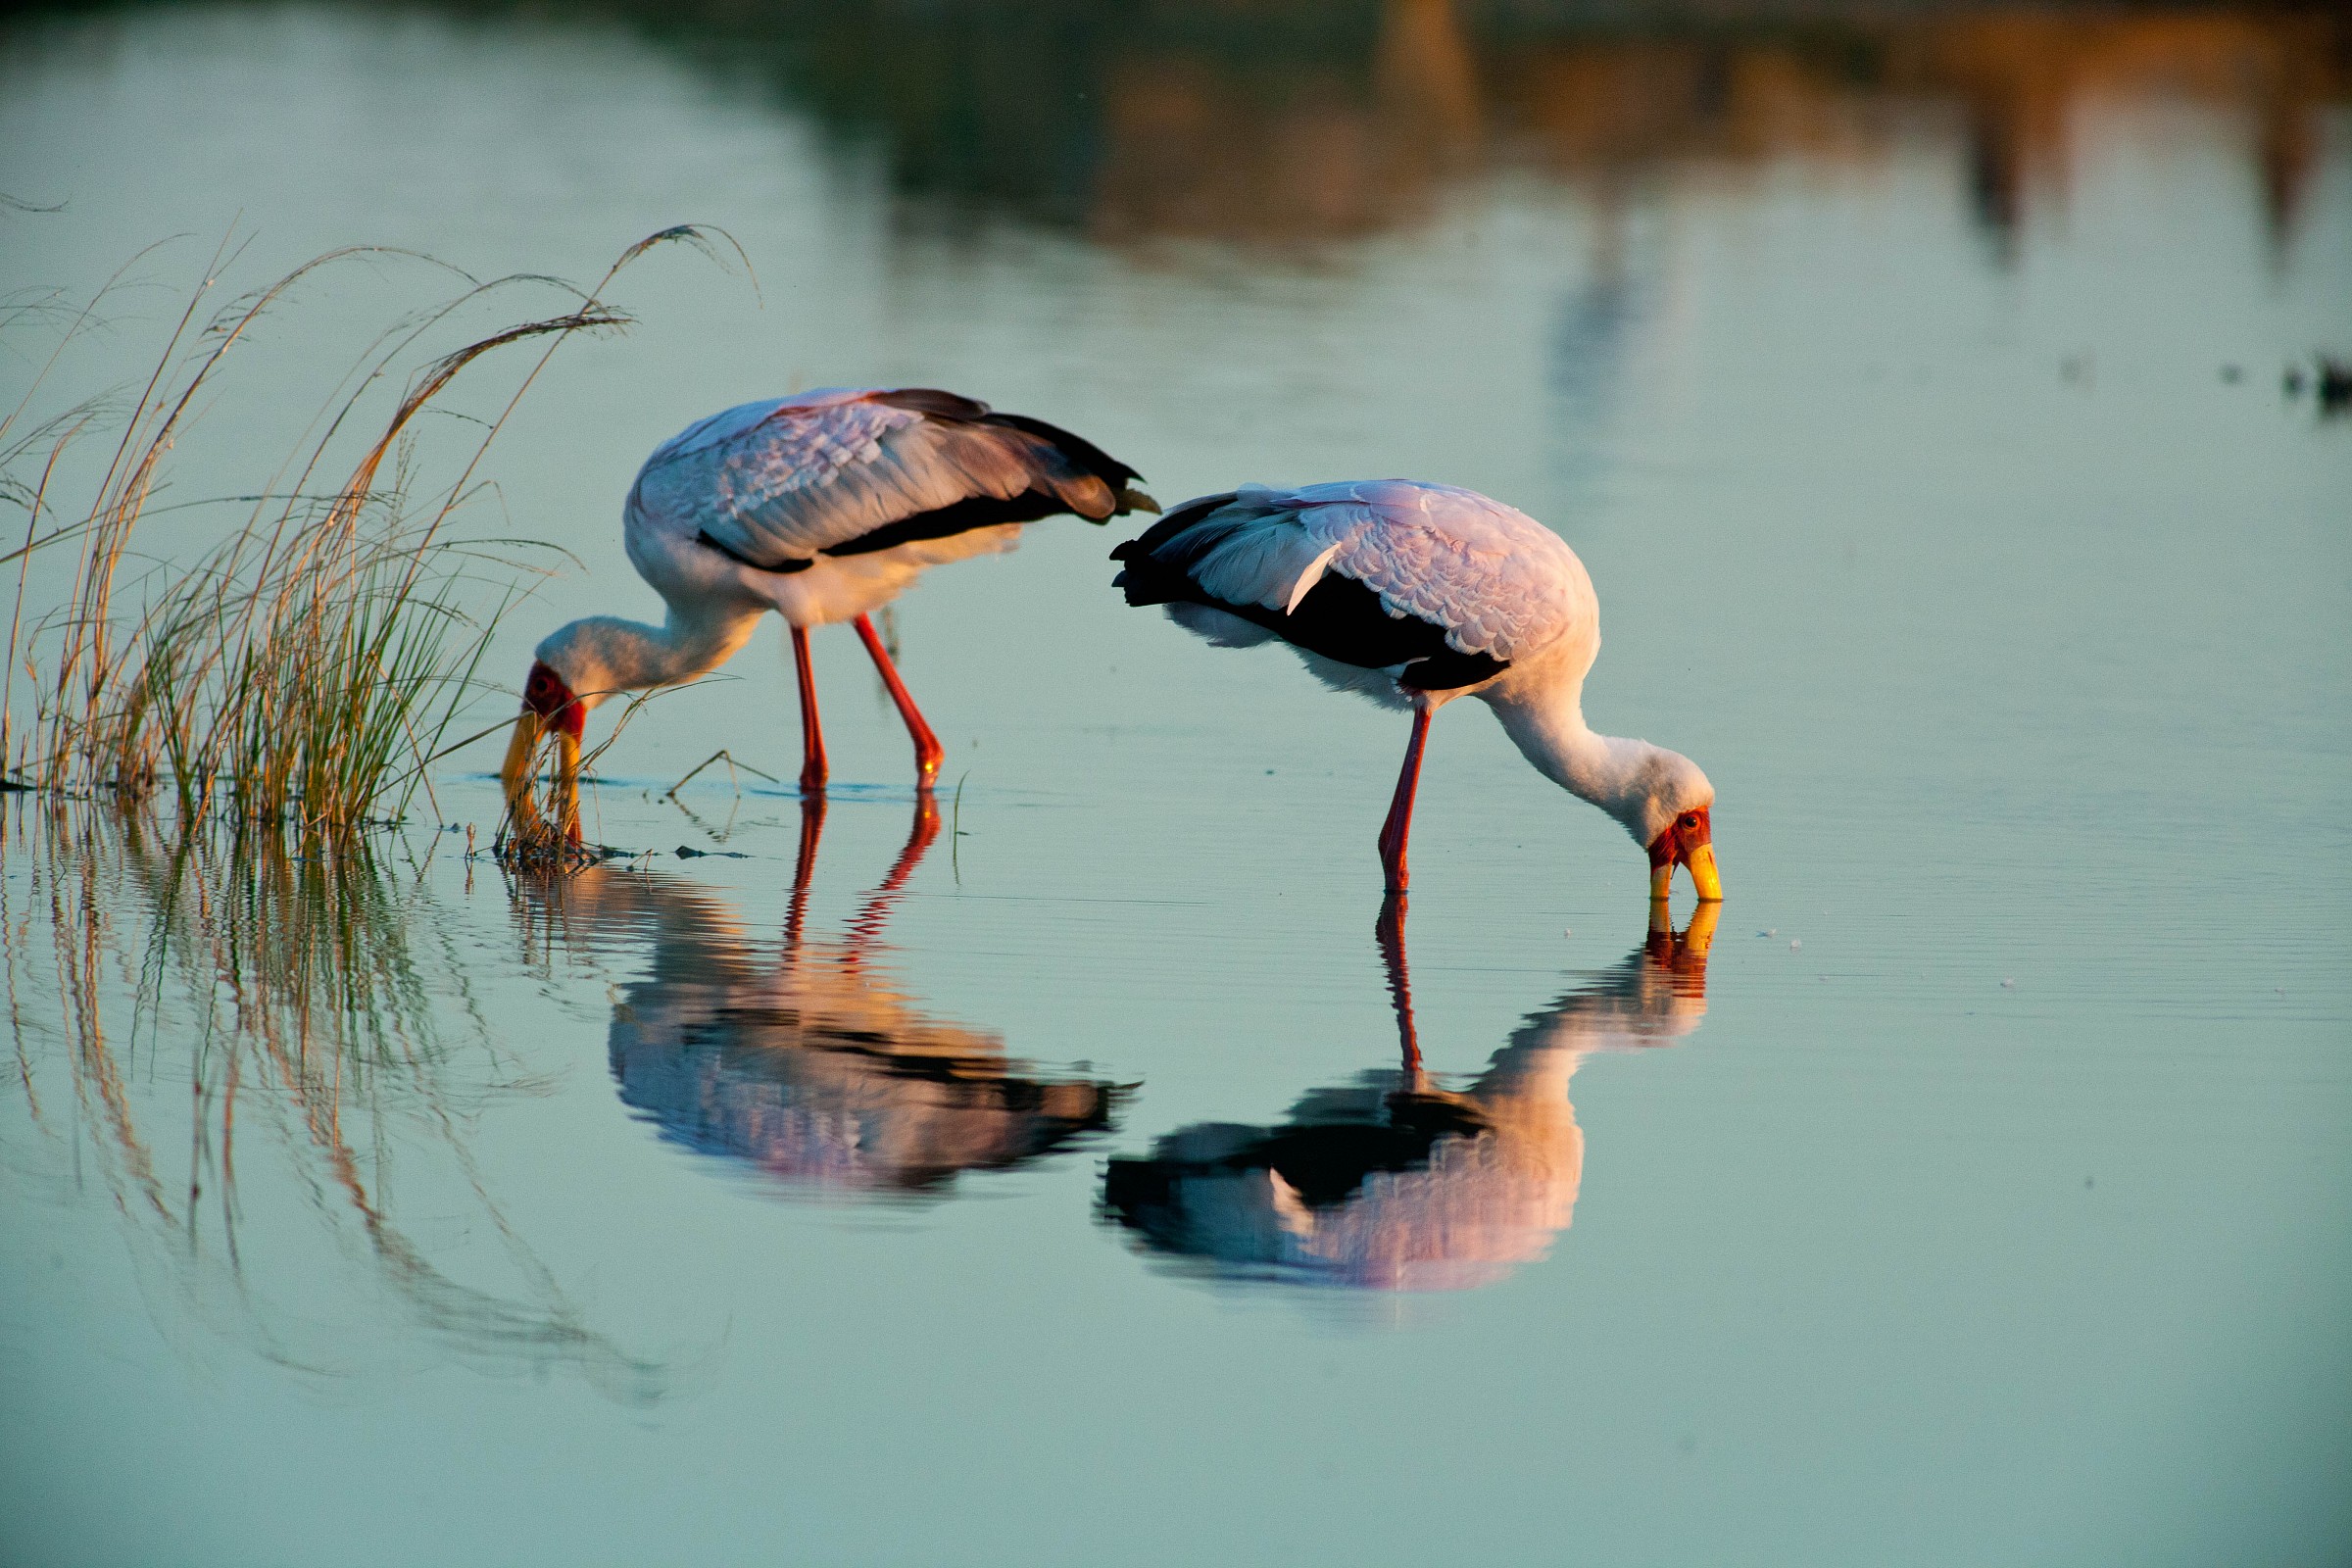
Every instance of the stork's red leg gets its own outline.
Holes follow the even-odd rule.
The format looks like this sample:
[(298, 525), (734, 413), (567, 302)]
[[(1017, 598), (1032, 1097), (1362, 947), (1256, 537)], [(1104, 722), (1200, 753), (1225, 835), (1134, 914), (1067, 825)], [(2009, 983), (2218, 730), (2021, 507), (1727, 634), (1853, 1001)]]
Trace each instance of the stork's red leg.
[(858, 914), (848, 922), (853, 956), (879, 937), (883, 922), (912, 873), (941, 830), (941, 819), (936, 801), (928, 789), (917, 793), (913, 821), (906, 842), (881, 885), (869, 897)]
[(944, 749), (917, 708), (900, 676), (868, 615), (858, 614), (853, 624), (872, 659), (907, 729), (915, 749), (918, 772), (917, 789), (929, 789), (934, 783), (944, 758)]
[(804, 740), (804, 763), (799, 782), (804, 795), (823, 793), (828, 780), (828, 769), (822, 735), (807, 629), (795, 626), (790, 631), (797, 669), (799, 697)]
[(1388, 818), (1379, 837), (1388, 893), (1398, 894), (1405, 892), (1408, 882), (1405, 852), (1416, 789), (1432, 713), (1428, 707), (1416, 709), (1412, 732)]
[(804, 795), (801, 805), (801, 824), (794, 881), (788, 903), (785, 932), (787, 947), (797, 947), (800, 940), (825, 817), (826, 802), (821, 789)]
[(1404, 947), (1403, 934), (1407, 901), (1402, 894), (1393, 894), (1385, 899), (1375, 931), (1381, 949), (1398, 1027), (1402, 1068), (1413, 1088), (1421, 1087), (1422, 1057), (1417, 1040)]

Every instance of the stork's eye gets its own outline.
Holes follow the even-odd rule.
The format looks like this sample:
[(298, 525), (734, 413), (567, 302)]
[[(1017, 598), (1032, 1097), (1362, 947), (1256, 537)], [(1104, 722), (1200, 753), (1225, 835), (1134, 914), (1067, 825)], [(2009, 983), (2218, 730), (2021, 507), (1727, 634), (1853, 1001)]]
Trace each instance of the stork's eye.
[(1698, 817), (1696, 812), (1685, 812), (1680, 819), (1680, 825), (1686, 828), (1695, 828), (1698, 824)]

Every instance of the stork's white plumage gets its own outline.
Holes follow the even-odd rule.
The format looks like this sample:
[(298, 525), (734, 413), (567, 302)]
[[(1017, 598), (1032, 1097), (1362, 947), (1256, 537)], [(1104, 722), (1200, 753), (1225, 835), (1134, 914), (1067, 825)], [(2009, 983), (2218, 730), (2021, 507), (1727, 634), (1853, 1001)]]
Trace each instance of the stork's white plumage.
[(1666, 896), (1676, 864), (1688, 865), (1703, 901), (1722, 896), (1711, 845), (1712, 785), (1690, 760), (1643, 741), (1598, 736), (1583, 720), (1580, 691), (1599, 648), (1596, 596), (1583, 564), (1560, 536), (1512, 508), (1468, 490), (1415, 480), (1335, 482), (1281, 491), (1254, 485), (1187, 502), (1111, 554), (1126, 564), (1116, 580), (1131, 605), (1164, 605), (1177, 622), (1224, 647), (1288, 641), (1326, 683), (1414, 712), (1412, 736), (1380, 845), (1389, 889), (1401, 892), (1408, 883), (1404, 848), (1431, 714), (1456, 697), (1475, 696), (1487, 703), (1537, 769), (1616, 818), (1650, 854), (1652, 897)]
[(693, 680), (738, 652), (769, 611), (792, 628), (804, 735), (803, 790), (821, 791), (828, 777), (806, 634), (813, 625), (853, 621), (898, 706), (917, 751), (918, 786), (930, 786), (943, 755), (867, 618), (932, 565), (1011, 549), (1025, 523), (1066, 512), (1096, 522), (1153, 503), (1131, 484), (1140, 475), (1079, 436), (940, 389), (827, 389), (740, 406), (703, 419), (659, 447), (641, 468), (624, 507), (624, 545), (633, 567), (663, 599), (668, 613), (660, 627), (600, 615), (568, 623), (539, 644), (504, 774), (517, 804), (543, 731), (556, 732), (566, 799), (586, 711), (610, 696)]

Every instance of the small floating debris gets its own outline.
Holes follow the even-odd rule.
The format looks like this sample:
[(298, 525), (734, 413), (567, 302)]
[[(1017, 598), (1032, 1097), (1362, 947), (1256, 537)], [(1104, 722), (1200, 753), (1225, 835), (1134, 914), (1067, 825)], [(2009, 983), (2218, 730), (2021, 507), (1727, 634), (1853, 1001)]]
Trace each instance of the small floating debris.
[(1757, 932), (1758, 938), (1771, 938), (1777, 936), (1777, 928), (1767, 928)]
[(2352, 361), (2339, 360), (2328, 355), (2316, 356), (2316, 385), (2322, 415), (2333, 415), (2352, 407)]
[(2282, 375), (2282, 391), (2289, 398), (2299, 397), (2308, 385), (2316, 392), (2320, 415), (2325, 418), (2352, 410), (2352, 362), (2324, 352), (2313, 355), (2309, 373), (2301, 364), (2288, 365)]
[[(709, 851), (697, 849), (686, 845), (680, 845), (673, 852), (675, 857), (682, 859), (705, 858), (746, 858), (750, 857), (743, 852)], [(617, 851), (608, 851), (612, 854), (622, 853)]]
[(2016, 985), (2014, 978), (2003, 978), (2000, 983), (2002, 989), (2015, 989)]
[(1789, 944), (1789, 948), (1791, 952), (1801, 951), (1802, 947), (1801, 939), (1792, 939)]

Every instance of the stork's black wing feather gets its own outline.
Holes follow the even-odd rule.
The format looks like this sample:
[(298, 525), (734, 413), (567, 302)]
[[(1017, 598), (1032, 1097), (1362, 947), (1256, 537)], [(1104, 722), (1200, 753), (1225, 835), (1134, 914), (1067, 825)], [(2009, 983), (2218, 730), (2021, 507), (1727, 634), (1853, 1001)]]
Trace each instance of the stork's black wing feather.
[(1509, 662), (1485, 654), (1464, 653), (1448, 645), (1444, 627), (1417, 616), (1393, 614), (1371, 589), (1335, 569), (1327, 570), (1290, 612), (1222, 600), (1202, 589), (1188, 568), (1227, 531), (1204, 519), (1235, 498), (1230, 494), (1192, 501), (1168, 514), (1143, 535), (1116, 548), (1111, 557), (1126, 564), (1114, 581), (1132, 607), (1182, 602), (1200, 604), (1250, 621), (1301, 649), (1337, 662), (1375, 670), (1404, 665), (1397, 684), (1412, 690), (1442, 691), (1476, 685), (1504, 671)]

